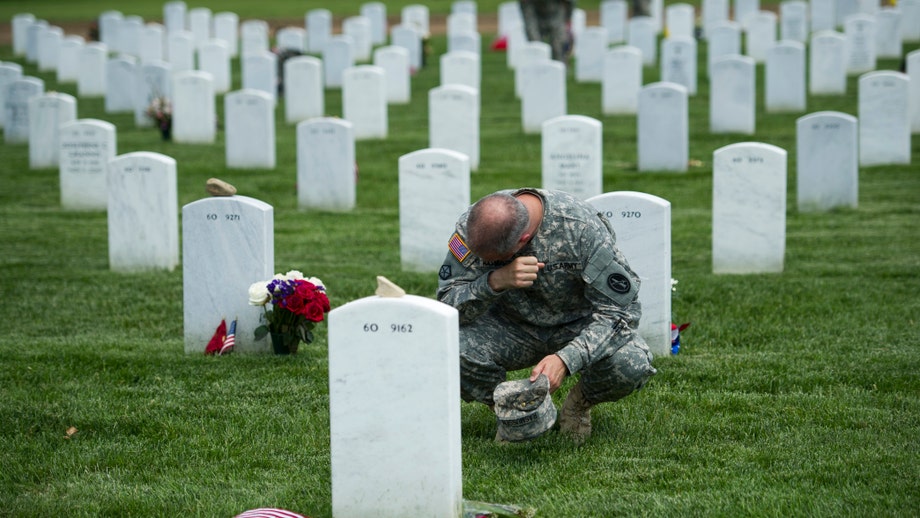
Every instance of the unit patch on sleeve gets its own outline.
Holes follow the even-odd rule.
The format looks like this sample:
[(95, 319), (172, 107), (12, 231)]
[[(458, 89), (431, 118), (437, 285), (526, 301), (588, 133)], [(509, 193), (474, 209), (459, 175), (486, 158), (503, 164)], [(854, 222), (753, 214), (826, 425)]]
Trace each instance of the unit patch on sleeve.
[(452, 236), (448, 244), (450, 251), (457, 261), (462, 263), (470, 254), (470, 250), (456, 231)]

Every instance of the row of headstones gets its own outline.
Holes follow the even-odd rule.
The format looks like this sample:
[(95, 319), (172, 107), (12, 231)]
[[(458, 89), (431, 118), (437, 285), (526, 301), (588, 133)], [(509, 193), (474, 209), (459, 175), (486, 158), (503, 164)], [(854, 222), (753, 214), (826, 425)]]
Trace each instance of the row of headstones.
[[(898, 72), (874, 72), (861, 77), (859, 111), (862, 121), (859, 142), (859, 164), (866, 165), (889, 163), (910, 163), (909, 78)], [(669, 83), (657, 83), (640, 89), (638, 134), (639, 170), (686, 171), (689, 150), (688, 98), (684, 87)], [(585, 198), (601, 193), (600, 122), (586, 117), (567, 116), (563, 113), (539, 123), (544, 141), (544, 171), (557, 171), (543, 184), (568, 191)], [(76, 118), (76, 102), (70, 95), (54, 93), (41, 96), (42, 82), (31, 77), (12, 83), (6, 111), (14, 123), (5, 131), (8, 140), (20, 133), (19, 114), (29, 106), (30, 166), (39, 168), (61, 164), (62, 186), (72, 184), (63, 180), (64, 171), (74, 168), (63, 149), (66, 140), (59, 138), (59, 128)], [(229, 167), (275, 167), (274, 110), (272, 99), (262, 92), (243, 90), (225, 96), (226, 157)], [(336, 161), (334, 157), (316, 161), (321, 154), (301, 150), (354, 148), (355, 127), (373, 128), (376, 123), (386, 136), (386, 101), (378, 94), (376, 103), (368, 103), (369, 92), (379, 92), (380, 72), (372, 67), (354, 67), (355, 85), (345, 89), (347, 131), (333, 129), (322, 119), (313, 119), (303, 126), (308, 129), (322, 123), (331, 140), (320, 145), (299, 138), (305, 130), (298, 126), (298, 158), (312, 156), (317, 169), (339, 172), (348, 179), (353, 161)], [(448, 85), (433, 89), (429, 94), (429, 146), (464, 152), (475, 171), (479, 155), (479, 92), (466, 86)], [(727, 74), (712, 86), (712, 129), (724, 131), (753, 131), (754, 97), (750, 74), (738, 77)], [(332, 189), (336, 196), (323, 196), (316, 200), (303, 200), (303, 207), (348, 210), (353, 206), (354, 184)], [(187, 109), (181, 102), (176, 109), (195, 114), (192, 120), (204, 119), (203, 127), (213, 132), (213, 114), (201, 111), (214, 103), (192, 98)], [(103, 192), (98, 183), (89, 182), (88, 191)], [(62, 188), (62, 201), (72, 198)], [(911, 56), (920, 61), (920, 51)], [(75, 177), (91, 178), (82, 172)], [(746, 92), (743, 100), (738, 92)]]
[[(163, 5), (163, 23), (145, 23), (140, 16), (126, 16), (115, 10), (104, 11), (98, 18), (99, 43), (110, 51), (133, 56), (145, 62), (166, 60), (176, 62), (176, 69), (182, 69), (181, 64), (187, 63), (189, 54), (217, 40), (225, 44), (231, 56), (269, 50), (269, 26), (264, 20), (246, 20), (241, 23), (237, 14), (230, 12), (212, 13), (210, 9), (203, 7), (188, 9), (183, 1), (172, 1)], [(50, 26), (46, 20), (36, 19), (31, 13), (21, 13), (13, 16), (12, 25), (14, 54), (25, 56), (30, 63), (37, 63), (42, 71), (54, 70), (58, 62), (58, 46), (65, 42), (68, 49), (81, 47), (86, 41), (80, 36), (65, 36), (60, 27)], [(355, 42), (355, 51), (358, 59), (369, 59), (372, 46), (385, 43), (387, 32), (387, 6), (380, 1), (361, 4), (359, 15), (349, 17), (342, 21), (343, 35), (348, 36)], [(277, 47), (320, 54), (333, 36), (333, 18), (329, 9), (310, 9), (304, 17), (305, 27), (288, 26), (280, 29), (277, 35)], [(458, 0), (452, 3), (448, 24), (449, 34), (459, 35), (477, 31), (476, 4), (469, 0)], [(402, 7), (400, 28), (415, 31), (424, 38), (429, 33), (429, 11), (426, 5), (414, 4)]]
[[(593, 82), (616, 81), (617, 63), (608, 64), (609, 55), (612, 50), (635, 52), (643, 66), (655, 65), (660, 45), (660, 73), (662, 80), (684, 84), (693, 96), (697, 87), (697, 40), (690, 37), (668, 37), (658, 43), (653, 37), (635, 41), (628, 45), (609, 48), (606, 42), (605, 29), (601, 27), (589, 27), (580, 38), (575, 64), (575, 79), (580, 82)], [(869, 35), (876, 33), (875, 22), (860, 14), (847, 19), (845, 32), (824, 31), (812, 34), (810, 41), (810, 61), (809, 90), (814, 94), (844, 94), (847, 76), (876, 70), (878, 57), (901, 58), (902, 43), (898, 41), (894, 51), (884, 54)], [(756, 63), (766, 63), (767, 70), (781, 67), (776, 76), (791, 76), (798, 80), (790, 82), (804, 97), (806, 49), (804, 44), (791, 40), (778, 40), (768, 37), (755, 45), (749, 37), (746, 52), (742, 52), (741, 30), (735, 25), (723, 24), (713, 30), (707, 43), (707, 70), (711, 78), (713, 64), (721, 57), (743, 55)], [(524, 59), (528, 62), (543, 58), (538, 51), (529, 51)]]
[[(779, 15), (771, 11), (761, 10), (759, 0), (737, 2), (734, 19), (729, 16), (730, 0), (705, 0), (701, 3), (699, 36), (708, 39), (716, 28), (729, 21), (755, 33), (769, 31), (774, 34), (778, 25), (780, 39), (805, 42), (811, 32), (834, 30), (853, 15), (865, 15), (878, 20), (881, 25), (894, 25), (897, 30), (890, 37), (912, 41), (920, 40), (920, 0), (901, 0), (896, 7), (881, 7), (877, 0), (859, 2), (831, 0), (787, 0), (779, 3)], [(626, 41), (629, 30), (629, 15), (627, 2), (623, 0), (603, 0), (600, 5), (600, 26), (607, 30), (608, 43), (614, 44)], [(673, 3), (664, 8), (663, 19), (669, 37), (697, 37), (697, 16), (695, 7), (686, 3)]]

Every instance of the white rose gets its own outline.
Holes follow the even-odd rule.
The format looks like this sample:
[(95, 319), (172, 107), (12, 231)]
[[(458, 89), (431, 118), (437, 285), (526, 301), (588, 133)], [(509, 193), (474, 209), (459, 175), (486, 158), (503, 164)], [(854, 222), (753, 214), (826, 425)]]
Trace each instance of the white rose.
[(252, 284), (248, 289), (249, 299), (249, 304), (256, 306), (264, 306), (270, 299), (270, 295), (267, 288), (267, 282), (261, 281)]
[(295, 270), (291, 270), (286, 273), (285, 276), (286, 279), (291, 280), (303, 279), (304, 277), (303, 273), (299, 271)]
[(314, 277), (310, 277), (307, 281), (313, 284), (319, 288), (325, 290), (325, 286), (323, 282), (318, 278)]

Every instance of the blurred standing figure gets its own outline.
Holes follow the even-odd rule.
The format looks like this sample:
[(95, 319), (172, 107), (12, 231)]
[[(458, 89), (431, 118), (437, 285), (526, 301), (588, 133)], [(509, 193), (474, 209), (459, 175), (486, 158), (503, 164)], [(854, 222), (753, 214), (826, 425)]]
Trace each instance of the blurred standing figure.
[(525, 31), (529, 41), (542, 41), (547, 43), (551, 46), (552, 59), (559, 61), (565, 61), (572, 48), (570, 31), (569, 29), (572, 12), (575, 6), (575, 0), (519, 0), (525, 26)]
[(633, 10), (633, 16), (651, 16), (650, 0), (632, 0)]

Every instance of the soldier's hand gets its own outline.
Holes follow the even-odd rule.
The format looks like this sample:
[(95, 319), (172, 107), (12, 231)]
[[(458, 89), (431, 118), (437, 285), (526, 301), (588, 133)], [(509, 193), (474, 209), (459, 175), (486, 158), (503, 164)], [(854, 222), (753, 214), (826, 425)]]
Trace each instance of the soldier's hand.
[(533, 369), (529, 380), (533, 382), (538, 378), (540, 374), (544, 374), (548, 377), (550, 384), (550, 394), (560, 387), (563, 381), (568, 374), (568, 370), (565, 364), (558, 355), (552, 354), (543, 358)]
[(492, 289), (496, 291), (502, 291), (507, 289), (522, 288), (526, 288), (532, 286), (537, 277), (539, 271), (545, 266), (543, 262), (538, 261), (536, 257), (530, 256), (523, 256), (514, 259), (512, 262), (492, 272), (489, 276), (489, 284)]

